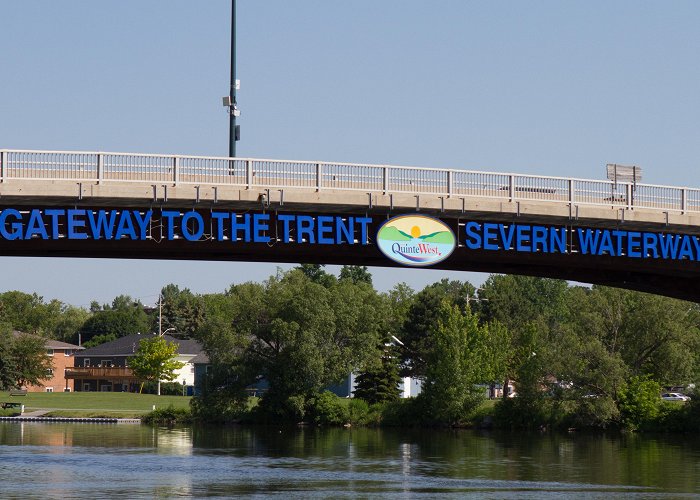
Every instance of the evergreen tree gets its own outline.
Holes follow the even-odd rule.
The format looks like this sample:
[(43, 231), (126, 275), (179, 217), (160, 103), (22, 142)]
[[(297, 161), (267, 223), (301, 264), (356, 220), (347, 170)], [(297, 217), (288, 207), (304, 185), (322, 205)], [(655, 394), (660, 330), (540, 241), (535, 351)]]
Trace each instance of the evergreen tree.
[(380, 347), (381, 353), (378, 362), (371, 366), (365, 371), (359, 374), (356, 380), (356, 388), (354, 392), (355, 397), (366, 401), (371, 404), (392, 401), (398, 399), (400, 394), (398, 387), (400, 380), (397, 355), (393, 346), (387, 343), (383, 343)]

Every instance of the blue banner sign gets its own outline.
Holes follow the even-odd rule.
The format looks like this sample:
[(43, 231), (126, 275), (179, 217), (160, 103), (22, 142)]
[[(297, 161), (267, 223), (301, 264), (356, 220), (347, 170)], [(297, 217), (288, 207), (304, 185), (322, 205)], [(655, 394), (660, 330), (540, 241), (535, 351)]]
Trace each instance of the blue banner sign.
[(464, 224), (464, 245), (471, 250), (504, 251), (554, 253), (574, 253), (599, 256), (607, 255), (617, 257), (685, 260), (700, 261), (700, 238), (694, 235), (637, 231), (603, 228), (570, 228), (562, 226), (553, 226), (522, 224), (485, 223), (472, 221)]
[(62, 239), (77, 240), (129, 240), (140, 241), (155, 237), (171, 240), (182, 239), (189, 241), (210, 240), (240, 242), (267, 243), (273, 240), (285, 243), (334, 244), (369, 244), (368, 229), (373, 219), (366, 217), (287, 214), (277, 214), (272, 221), (269, 213), (239, 213), (223, 211), (206, 212), (167, 210), (134, 210), (130, 209), (112, 210), (66, 209), (51, 208), (22, 210), (8, 208), (0, 211), (0, 240), (27, 240), (31, 239), (56, 240)]
[(592, 228), (548, 225), (442, 220), (415, 214), (405, 215), (375, 221), (371, 216), (288, 214), (271, 212), (240, 212), (220, 210), (185, 211), (156, 208), (148, 210), (130, 209), (38, 208), (5, 208), (0, 211), (0, 240), (143, 240), (225, 241), (236, 243), (288, 243), (319, 245), (372, 245), (393, 261), (407, 266), (426, 266), (435, 264), (466, 251), (488, 251), (551, 254), (570, 254), (645, 259), (700, 261), (700, 239), (697, 235), (626, 230), (618, 228)]

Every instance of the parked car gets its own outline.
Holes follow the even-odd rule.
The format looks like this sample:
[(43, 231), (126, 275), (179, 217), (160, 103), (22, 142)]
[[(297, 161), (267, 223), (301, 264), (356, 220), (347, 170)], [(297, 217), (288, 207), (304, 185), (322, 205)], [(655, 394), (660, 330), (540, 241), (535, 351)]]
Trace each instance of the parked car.
[(661, 396), (662, 399), (666, 401), (689, 401), (690, 397), (680, 393), (663, 393)]

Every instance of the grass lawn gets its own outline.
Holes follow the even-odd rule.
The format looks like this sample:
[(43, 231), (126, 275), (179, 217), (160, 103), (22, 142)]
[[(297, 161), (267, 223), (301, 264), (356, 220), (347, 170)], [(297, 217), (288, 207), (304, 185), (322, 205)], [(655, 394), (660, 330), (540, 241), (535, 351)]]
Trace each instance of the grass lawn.
[(126, 418), (139, 416), (152, 410), (154, 405), (158, 408), (166, 408), (171, 405), (176, 408), (188, 408), (191, 397), (177, 396), (160, 396), (149, 394), (94, 392), (29, 393), (25, 396), (9, 396), (9, 392), (0, 391), (0, 402), (17, 402), (25, 405), (25, 413), (37, 410), (49, 410), (48, 416), (78, 416), (82, 417), (95, 416), (116, 416)]

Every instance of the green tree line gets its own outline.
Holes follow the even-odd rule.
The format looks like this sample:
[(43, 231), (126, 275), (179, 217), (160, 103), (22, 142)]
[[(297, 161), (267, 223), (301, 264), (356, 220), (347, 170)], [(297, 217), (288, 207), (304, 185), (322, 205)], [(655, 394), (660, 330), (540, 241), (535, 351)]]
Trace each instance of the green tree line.
[[(489, 388), (515, 386), (516, 397), (506, 398), (487, 408), (495, 424), (508, 427), (652, 427), (656, 425), (683, 426), (696, 404), (664, 405), (659, 396), (662, 388), (693, 387), (700, 375), (699, 344), (700, 309), (697, 304), (623, 289), (575, 286), (560, 280), (492, 274), (478, 289), (468, 282), (443, 280), (416, 291), (402, 283), (382, 294), (375, 289), (366, 266), (344, 266), (337, 277), (318, 265), (306, 264), (256, 283), (235, 284), (222, 293), (198, 294), (171, 284), (161, 289), (162, 313), (124, 294), (104, 305), (94, 302), (88, 310), (16, 291), (0, 293), (0, 322), (13, 329), (89, 347), (136, 332), (170, 331), (202, 342), (211, 364), (201, 395), (192, 402), (195, 414), (206, 419), (233, 419), (245, 414), (256, 421), (291, 422), (342, 422), (356, 416), (384, 424), (465, 425), (481, 415)], [(323, 392), (351, 373), (356, 374), (355, 399), (348, 405)], [(420, 397), (399, 401), (398, 383), (402, 375), (422, 381)], [(255, 384), (263, 389), (258, 406), (250, 412), (249, 388)]]

